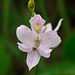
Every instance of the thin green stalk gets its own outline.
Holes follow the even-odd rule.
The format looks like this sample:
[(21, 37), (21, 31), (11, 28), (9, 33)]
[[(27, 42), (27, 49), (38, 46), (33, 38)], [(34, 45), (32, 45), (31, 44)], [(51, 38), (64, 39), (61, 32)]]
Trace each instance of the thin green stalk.
[(62, 28), (64, 33), (65, 33), (66, 36), (69, 35), (70, 31), (69, 22), (67, 14), (66, 7), (64, 1), (65, 0), (57, 0), (57, 5), (60, 15), (63, 19), (63, 28)]
[(37, 74), (38, 72), (37, 73), (38, 66), (36, 66), (35, 73), (35, 75), (39, 75)]

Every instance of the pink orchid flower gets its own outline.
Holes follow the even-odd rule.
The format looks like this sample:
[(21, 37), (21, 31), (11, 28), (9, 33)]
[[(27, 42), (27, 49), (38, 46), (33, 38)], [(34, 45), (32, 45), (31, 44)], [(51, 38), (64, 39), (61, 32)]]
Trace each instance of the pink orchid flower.
[(29, 53), (27, 55), (27, 57), (26, 62), (28, 66), (29, 70), (30, 70), (37, 65), (39, 61), (41, 56), (46, 57), (44, 58), (49, 58), (50, 56), (50, 54), (53, 48), (57, 47), (61, 42), (61, 40), (57, 33), (58, 30), (60, 26), (63, 19), (59, 19), (61, 20), (59, 21), (57, 26), (53, 31), (52, 29), (52, 25), (50, 23), (45, 26), (43, 26), (45, 22), (45, 20), (38, 14), (39, 15), (35, 15), (32, 19), (31, 17), (30, 22), (32, 30), (32, 32), (27, 26), (23, 25), (19, 26), (16, 31), (17, 37), (22, 43), (17, 43), (18, 45), (18, 47), (21, 51)]

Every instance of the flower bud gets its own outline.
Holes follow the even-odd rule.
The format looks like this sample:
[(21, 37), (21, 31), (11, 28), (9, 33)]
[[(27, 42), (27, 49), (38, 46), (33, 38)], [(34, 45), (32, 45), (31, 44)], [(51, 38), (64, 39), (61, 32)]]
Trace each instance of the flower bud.
[(35, 6), (34, 0), (29, 0), (28, 5), (28, 7), (32, 14), (32, 18), (34, 16), (34, 12)]

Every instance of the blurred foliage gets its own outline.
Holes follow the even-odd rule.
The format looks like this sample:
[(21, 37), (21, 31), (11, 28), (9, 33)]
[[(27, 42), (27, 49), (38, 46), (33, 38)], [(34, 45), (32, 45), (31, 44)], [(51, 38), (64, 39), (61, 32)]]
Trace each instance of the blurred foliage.
[[(74, 23), (75, 17), (75, 1), (73, 0), (35, 0), (35, 12), (41, 14), (41, 15), (46, 21), (46, 23), (51, 22), (54, 30), (54, 28), (55, 28), (59, 19), (62, 18), (64, 19), (61, 27), (58, 32), (60, 36), (62, 39), (62, 43), (55, 49), (53, 51), (50, 58), (46, 59), (42, 57), (38, 65), (38, 75), (75, 75), (75, 45), (75, 27)], [(16, 36), (16, 29), (19, 25), (23, 24), (31, 28), (29, 23), (30, 17), (31, 19), (31, 14), (29, 10), (28, 9), (27, 5), (29, 0), (0, 0), (0, 75), (35, 75), (35, 68), (33, 68), (29, 73), (26, 63), (26, 53), (21, 52), (18, 48), (17, 45), (18, 40)]]
[(75, 61), (75, 31), (70, 35), (69, 36), (66, 40), (63, 45), (63, 48), (64, 52), (63, 50), (64, 56), (65, 58), (72, 61)]
[(69, 61), (65, 62), (61, 62), (51, 64), (53, 65), (47, 66), (45, 68), (44, 67), (42, 71), (41, 72), (40, 70), (38, 75), (75, 75), (75, 64), (74, 66), (75, 63), (73, 63)]
[(9, 73), (10, 66), (11, 68), (11, 63), (9, 55), (3, 50), (5, 49), (4, 44), (5, 44), (3, 40), (0, 40), (0, 75), (5, 75), (8, 71)]

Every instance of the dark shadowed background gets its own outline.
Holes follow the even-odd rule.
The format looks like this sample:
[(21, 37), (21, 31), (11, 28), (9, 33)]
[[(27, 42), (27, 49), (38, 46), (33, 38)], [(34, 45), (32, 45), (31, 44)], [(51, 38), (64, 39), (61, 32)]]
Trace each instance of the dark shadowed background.
[[(62, 40), (62, 43), (56, 48), (52, 51), (51, 56), (50, 58), (46, 59), (42, 57), (38, 65), (38, 75), (75, 75), (75, 1), (73, 0), (35, 0), (35, 6), (36, 4), (35, 12), (39, 14), (46, 20), (46, 24), (50, 22), (52, 23), (53, 29), (55, 28), (59, 20), (59, 19), (63, 18), (64, 19), (62, 24), (58, 32)], [(18, 48), (17, 43), (19, 41), (16, 36), (16, 28), (22, 24), (26, 25), (26, 26), (30, 27), (29, 20), (31, 18), (31, 14), (27, 6), (28, 0), (0, 0), (0, 75), (35, 75), (35, 68), (33, 68), (29, 73), (26, 63), (26, 57), (27, 53), (25, 53), (21, 52)]]

